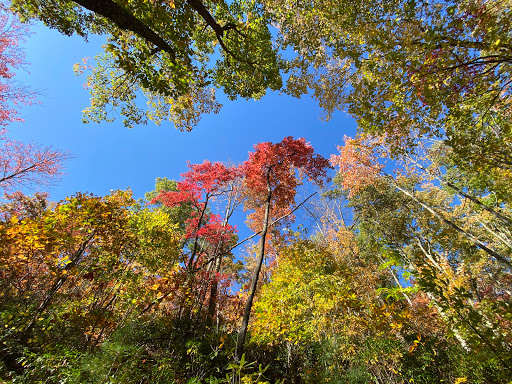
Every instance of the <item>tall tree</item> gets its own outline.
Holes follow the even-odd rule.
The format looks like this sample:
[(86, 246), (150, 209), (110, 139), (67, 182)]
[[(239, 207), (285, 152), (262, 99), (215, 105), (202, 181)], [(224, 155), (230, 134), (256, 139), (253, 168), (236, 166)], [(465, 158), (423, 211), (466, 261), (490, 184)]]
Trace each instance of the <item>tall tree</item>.
[(276, 219), (280, 216), (286, 216), (292, 212), (298, 187), (301, 183), (299, 176), (305, 177), (318, 185), (322, 185), (326, 177), (326, 172), (329, 167), (328, 161), (321, 156), (314, 153), (313, 147), (302, 138), (296, 139), (285, 137), (281, 142), (275, 144), (268, 142), (260, 143), (254, 146), (255, 151), (249, 154), (249, 158), (244, 164), (246, 195), (245, 209), (255, 210), (249, 216), (249, 223), (253, 230), (260, 232), (260, 240), (256, 266), (254, 271), (238, 337), (235, 357), (237, 361), (241, 358), (245, 342), (252, 306), (265, 253), (265, 247), (267, 240), (267, 235), (272, 218)]
[(494, 204), (492, 197), (485, 192), (451, 179), (454, 169), (446, 168), (449, 162), (438, 163), (439, 155), (436, 150), (428, 150), (424, 159), (409, 157), (396, 172), (395, 176), (386, 174), (378, 161), (377, 152), (389, 155), (390, 149), (382, 145), (383, 140), (360, 137), (356, 140), (348, 139), (340, 150), (340, 155), (331, 157), (332, 163), (339, 166), (341, 172), (335, 181), (346, 190), (360, 224), (358, 226), (359, 233), (372, 240), (365, 242), (380, 244), (388, 249), (383, 252), (383, 258), (388, 264), (407, 271), (415, 276), (415, 283), (432, 301), (462, 346), (468, 350), (486, 349), (501, 364), (500, 375), (511, 369), (510, 360), (507, 352), (510, 348), (509, 318), (511, 309), (509, 296), (511, 263), (510, 256), (510, 207), (507, 203)]
[[(221, 269), (223, 257), (230, 252), (230, 248), (235, 238), (236, 229), (228, 223), (237, 201), (231, 197), (236, 193), (236, 181), (240, 179), (242, 175), (240, 167), (232, 166), (227, 166), (219, 162), (205, 161), (201, 164), (189, 164), (189, 171), (182, 174), (182, 179), (176, 183), (176, 190), (162, 191), (152, 200), (170, 208), (186, 208), (190, 215), (185, 221), (182, 261), (184, 265), (183, 273), (188, 284), (187, 288), (190, 294), (195, 295), (200, 306), (205, 298), (209, 293), (208, 316), (212, 322), (217, 299), (217, 290)], [(220, 201), (224, 196), (227, 200), (223, 216), (211, 212), (211, 205), (214, 200)]]

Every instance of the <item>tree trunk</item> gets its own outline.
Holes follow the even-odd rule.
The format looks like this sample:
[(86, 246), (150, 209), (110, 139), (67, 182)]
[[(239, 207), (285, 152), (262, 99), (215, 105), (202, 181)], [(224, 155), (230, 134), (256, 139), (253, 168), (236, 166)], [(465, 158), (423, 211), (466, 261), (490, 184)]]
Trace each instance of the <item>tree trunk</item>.
[(66, 281), (68, 277), (67, 272), (77, 265), (80, 260), (84, 254), (87, 247), (94, 237), (96, 232), (94, 230), (88, 237), (74, 253), (70, 259), (70, 263), (69, 263), (63, 268), (64, 274), (55, 280), (45, 297), (36, 310), (31, 320), (22, 333), (25, 334), (31, 330), (35, 324), (38, 317), (47, 309), (55, 295)]
[(234, 360), (239, 361), (242, 355), (246, 336), (253, 302), (262, 265), (265, 252), (265, 245), (270, 213), (270, 209), (272, 194), (270, 183), (270, 174), (271, 168), (269, 167), (267, 171), (267, 194), (264, 219), (260, 242), (258, 260), (257, 265), (252, 280), (249, 294), (243, 315), (241, 328), (238, 334)]
[[(213, 271), (216, 275), (215, 278), (210, 287), (210, 295), (208, 307), (208, 321), (209, 325), (212, 325), (217, 307), (218, 283), (217, 277), (221, 270), (222, 261), (223, 255), (227, 254), (224, 252), (222, 248), (224, 244), (222, 243), (217, 252), (219, 253), (215, 255), (215, 258)], [(227, 205), (226, 210), (222, 224), (222, 228), (225, 228), (227, 225), (232, 212), (232, 201), (230, 196)]]
[(460, 195), (468, 199), (480, 207), (490, 213), (502, 222), (508, 226), (512, 228), (512, 219), (498, 212), (485, 204), (476, 197), (470, 194), (465, 192), (454, 184), (450, 182), (440, 175), (437, 175), (425, 168), (413, 158), (409, 156), (406, 157), (412, 162), (419, 168), (428, 174), (455, 191)]
[(397, 182), (392, 178), (390, 178), (395, 187), (401, 192), (413, 200), (426, 210), (463, 236), (476, 246), (484, 251), (488, 254), (493, 257), (507, 269), (512, 270), (512, 264), (507, 258), (488, 247), (480, 240), (460, 227), (456, 224), (450, 220), (446, 218), (441, 214), (416, 197), (414, 194), (399, 186)]
[[(208, 322), (211, 326), (215, 317), (215, 313), (217, 306), (218, 284), (217, 277), (216, 275), (210, 287), (210, 295), (208, 307)], [(216, 256), (215, 265), (212, 272), (216, 274), (220, 273), (222, 260), (222, 253)]]

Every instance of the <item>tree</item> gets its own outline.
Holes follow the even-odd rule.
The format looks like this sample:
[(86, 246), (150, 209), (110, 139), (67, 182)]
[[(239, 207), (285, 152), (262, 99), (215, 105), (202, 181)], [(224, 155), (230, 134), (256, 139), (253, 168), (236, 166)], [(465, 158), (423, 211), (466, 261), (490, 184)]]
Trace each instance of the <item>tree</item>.
[[(62, 162), (70, 158), (69, 154), (51, 149), (50, 147), (44, 148), (36, 144), (26, 144), (9, 139), (4, 136), (6, 132), (3, 128), (0, 132), (0, 188), (6, 192), (19, 187), (28, 187), (36, 185), (49, 185), (62, 174)], [(9, 11), (5, 3), (0, 2), (0, 126), (5, 126), (14, 121), (21, 121), (18, 110), (21, 105), (31, 104), (35, 98), (35, 93), (14, 81), (15, 71), (26, 64), (23, 50), (19, 46), (20, 41), (28, 32), (27, 28), (20, 24), (18, 18)]]
[[(1, 264), (0, 266), (3, 284), (2, 291), (2, 308), (8, 308), (14, 304), (26, 310), (12, 319), (16, 335), (22, 337), (32, 332), (34, 327), (44, 319), (48, 319), (47, 312), (51, 311), (49, 317), (58, 316), (69, 309), (74, 315), (68, 315), (69, 320), (75, 319), (79, 324), (82, 311), (73, 312), (73, 302), (80, 301), (88, 290), (105, 289), (105, 274), (111, 273), (119, 278), (123, 273), (125, 265), (121, 258), (122, 253), (133, 240), (133, 236), (129, 233), (127, 205), (132, 203), (129, 193), (119, 192), (105, 198), (100, 198), (79, 194), (30, 215), (26, 214), (26, 199), (18, 200), (21, 204), (2, 223)], [(112, 297), (105, 301), (99, 300), (105, 305)], [(54, 304), (60, 300), (60, 308)]]
[(27, 358), (32, 354), (42, 356), (52, 350), (61, 349), (74, 353), (83, 353), (88, 349), (94, 349), (131, 322), (138, 321), (148, 326), (155, 317), (168, 316), (173, 303), (150, 307), (152, 311), (143, 310), (165, 293), (171, 298), (179, 281), (178, 267), (180, 252), (179, 233), (176, 225), (170, 221), (170, 216), (161, 210), (132, 210), (135, 204), (130, 191), (114, 191), (109, 196), (99, 197), (79, 193), (57, 203), (49, 203), (39, 195), (33, 198), (16, 193), (11, 202), (0, 207), (4, 217), (0, 223), (0, 276), (3, 283), (0, 292), (0, 317), (9, 326), (2, 330), (3, 345), (0, 349), (0, 359), (6, 363), (8, 370), (21, 370), (21, 358)]
[(281, 142), (275, 144), (268, 142), (260, 143), (254, 146), (255, 150), (249, 154), (249, 158), (244, 164), (246, 195), (245, 209), (255, 210), (248, 217), (249, 223), (253, 230), (260, 232), (260, 240), (256, 267), (254, 271), (238, 337), (235, 357), (237, 361), (241, 358), (247, 332), (251, 310), (265, 253), (265, 248), (269, 226), (272, 218), (278, 219), (282, 216), (287, 216), (292, 213), (298, 186), (301, 182), (297, 173), (318, 185), (322, 185), (326, 177), (326, 172), (329, 167), (328, 161), (321, 156), (314, 153), (313, 147), (302, 138), (296, 139), (285, 137)]
[(508, 2), (503, 0), (487, 0), (465, 1), (446, 0), (426, 1), (418, 0), (374, 1), (360, 0), (350, 4), (336, 1), (317, 1), (302, 3), (286, 0), (265, 2), (274, 22), (279, 26), (279, 40), (283, 49), (292, 48), (296, 53), (287, 85), (287, 92), (297, 97), (311, 90), (329, 118), (335, 110), (346, 110), (355, 117), (361, 132), (382, 135), (391, 147), (393, 155), (413, 150), (421, 138), (439, 138), (455, 152), (453, 158), (459, 166), (471, 167), (475, 173), (501, 166), (503, 175), (510, 166), (511, 143), (509, 114), (511, 98), (510, 88), (511, 58), (509, 27), (511, 19)]
[(0, 150), (0, 188), (6, 192), (20, 187), (49, 186), (62, 174), (62, 163), (71, 157), (69, 154), (55, 150), (50, 147), (42, 147), (36, 144), (25, 144), (21, 142), (10, 140), (6, 138), (0, 138), (1, 143)]
[(14, 121), (22, 121), (18, 115), (18, 108), (22, 105), (31, 104), (34, 100), (34, 93), (21, 85), (13, 81), (15, 74), (15, 70), (22, 68), (26, 64), (24, 52), (20, 49), (19, 44), (28, 33), (28, 29), (24, 26), (20, 24), (18, 18), (10, 12), (5, 2), (0, 2), (0, 125), (5, 126)]
[[(462, 179), (452, 179), (460, 171), (435, 150), (437, 146), (426, 150), (423, 158), (408, 156), (393, 176), (385, 173), (376, 153), (389, 154), (390, 150), (378, 139), (360, 137), (356, 140), (346, 140), (344, 147), (340, 147), (340, 155), (331, 157), (332, 163), (338, 165), (344, 173), (340, 173), (336, 180), (347, 192), (359, 223), (358, 230), (361, 236), (365, 236), (367, 245), (373, 243), (383, 247), (383, 258), (387, 264), (406, 271), (414, 276), (414, 284), (426, 294), (462, 346), (476, 356), (475, 350), (484, 349), (489, 351), (500, 364), (499, 375), (510, 374), (510, 361), (507, 356), (511, 341), (509, 332), (510, 298), (506, 293), (510, 274), (510, 206), (504, 202), (497, 204), (481, 189), (461, 184)], [(371, 182), (362, 176), (372, 174)]]
[(139, 201), (141, 208), (148, 208), (154, 210), (161, 210), (167, 213), (171, 218), (172, 222), (178, 225), (181, 232), (185, 234), (186, 228), (186, 221), (192, 214), (193, 208), (189, 205), (183, 204), (173, 207), (168, 207), (160, 202), (157, 198), (160, 194), (167, 192), (176, 192), (178, 187), (176, 180), (171, 180), (165, 177), (163, 178), (157, 177), (155, 181), (155, 186), (154, 190), (145, 193), (144, 198)]
[[(267, 89), (277, 89), (281, 87), (280, 60), (272, 45), (266, 11), (260, 3), (242, 0), (233, 2), (192, 0), (163, 2), (159, 1), (148, 2), (140, 0), (120, 1), (100, 1), (92, 0), (45, 2), (33, 0), (17, 0), (12, 2), (14, 8), (24, 20), (35, 18), (67, 35), (75, 33), (85, 38), (90, 33), (107, 35), (108, 43), (104, 45), (104, 53), (96, 58), (97, 68), (93, 69), (87, 81), (91, 91), (91, 105), (85, 112), (85, 121), (112, 120), (112, 114), (106, 111), (119, 111), (127, 126), (152, 120), (159, 124), (165, 118), (169, 118), (180, 129), (191, 129), (202, 113), (217, 112), (220, 105), (215, 99), (215, 88), (222, 88), (229, 97), (260, 98)], [(134, 103), (139, 92), (148, 98), (148, 110), (144, 111)], [(76, 66), (79, 72), (90, 67), (86, 66)], [(216, 62), (212, 65), (209, 61), (215, 58)]]
[[(208, 314), (209, 322), (213, 321), (217, 300), (219, 279), (221, 280), (222, 258), (229, 253), (235, 237), (236, 229), (228, 223), (235, 207), (238, 202), (236, 196), (239, 192), (237, 181), (241, 176), (241, 168), (234, 166), (227, 166), (219, 162), (213, 163), (207, 160), (200, 164), (189, 164), (190, 171), (182, 174), (182, 180), (178, 181), (174, 190), (162, 191), (151, 201), (162, 204), (169, 209), (185, 209), (190, 213), (185, 223), (182, 245), (182, 256), (184, 280), (187, 282), (183, 288), (189, 292), (188, 296), (195, 295), (197, 303), (191, 303), (189, 312), (193, 304), (201, 305), (209, 293)], [(226, 197), (225, 211), (223, 216), (211, 213), (210, 206), (213, 200), (218, 201)], [(186, 296), (183, 300), (189, 300)]]

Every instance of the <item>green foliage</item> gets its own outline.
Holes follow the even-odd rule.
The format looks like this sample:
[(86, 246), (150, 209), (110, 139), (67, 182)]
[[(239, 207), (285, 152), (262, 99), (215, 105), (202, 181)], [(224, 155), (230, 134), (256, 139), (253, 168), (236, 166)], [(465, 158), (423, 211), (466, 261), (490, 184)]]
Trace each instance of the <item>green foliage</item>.
[(450, 148), (450, 160), (463, 169), (468, 169), (477, 177), (489, 171), (509, 179), (511, 140), (509, 111), (511, 99), (509, 84), (511, 69), (509, 24), (511, 19), (509, 2), (498, 0), (457, 1), (453, 0), (431, 1), (387, 0), (377, 1), (359, 0), (352, 4), (335, 1), (314, 1), (298, 4), (292, 0), (265, 1), (273, 20), (279, 27), (278, 40), (284, 49), (292, 50), (295, 55), (291, 61), (286, 91), (297, 98), (311, 91), (329, 119), (336, 110), (346, 110), (357, 119), (359, 132), (384, 137), (393, 155), (414, 152), (425, 139), (437, 138)]
[(231, 384), (246, 384), (255, 383), (270, 384), (265, 380), (264, 374), (268, 368), (268, 366), (264, 368), (259, 364), (257, 372), (254, 368), (256, 362), (247, 362), (245, 358), (245, 354), (242, 354), (239, 362), (229, 363), (226, 368), (228, 372), (224, 378), (219, 379), (210, 377), (207, 381), (208, 384), (218, 384), (222, 383)]
[[(203, 113), (218, 113), (220, 106), (215, 97), (215, 91), (220, 87), (232, 100), (239, 96), (246, 98), (259, 98), (269, 89), (280, 89), (282, 85), (280, 72), (283, 65), (272, 43), (268, 16), (263, 6), (259, 2), (243, 0), (227, 2), (221, 1), (167, 1), (153, 2), (134, 0), (119, 2), (105, 1), (100, 5), (94, 1), (83, 0), (78, 3), (65, 1), (43, 2), (32, 0), (16, 0), (11, 3), (23, 20), (37, 19), (67, 35), (76, 34), (85, 38), (90, 34), (107, 35), (108, 43), (103, 46), (103, 53), (94, 58), (94, 68), (86, 62), (74, 66), (77, 73), (89, 72), (86, 82), (91, 94), (91, 105), (84, 112), (84, 122), (114, 121), (114, 111), (123, 116), (125, 126), (132, 127), (136, 124), (146, 124), (150, 119), (157, 124), (169, 119), (178, 129), (189, 130), (198, 123)], [(138, 102), (141, 94), (147, 102), (147, 108), (141, 108)]]
[(150, 209), (157, 209), (162, 211), (169, 215), (169, 220), (177, 225), (180, 231), (184, 232), (186, 225), (185, 223), (190, 217), (194, 208), (189, 204), (181, 204), (174, 207), (168, 207), (157, 200), (155, 200), (160, 193), (165, 192), (177, 192), (177, 183), (175, 180), (171, 180), (165, 177), (163, 178), (158, 177), (155, 181), (155, 186), (154, 190), (145, 193), (144, 198), (138, 201), (138, 209), (142, 209), (146, 207)]

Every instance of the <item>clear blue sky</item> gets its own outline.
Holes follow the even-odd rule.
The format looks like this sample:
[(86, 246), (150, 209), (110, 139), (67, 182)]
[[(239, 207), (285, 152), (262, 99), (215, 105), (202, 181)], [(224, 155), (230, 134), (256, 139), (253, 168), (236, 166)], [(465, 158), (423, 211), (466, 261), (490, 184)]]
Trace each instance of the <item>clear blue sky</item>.
[(232, 101), (220, 99), (225, 104), (218, 115), (206, 115), (191, 133), (177, 131), (170, 123), (164, 123), (159, 127), (151, 123), (131, 129), (123, 127), (121, 121), (101, 124), (81, 124), (81, 111), (89, 105), (88, 91), (83, 88), (84, 77), (75, 77), (72, 67), (84, 57), (92, 57), (100, 51), (101, 38), (91, 36), (88, 44), (78, 37), (67, 37), (36, 23), (31, 29), (33, 33), (24, 45), (26, 52), (29, 74), (19, 70), (16, 78), (34, 89), (42, 92), (39, 105), (23, 108), (22, 115), (26, 122), (9, 125), (9, 137), (25, 141), (32, 141), (71, 152), (75, 157), (66, 164), (66, 173), (57, 186), (49, 190), (51, 200), (59, 200), (78, 191), (89, 192), (99, 195), (108, 194), (110, 190), (131, 188), (135, 197), (142, 197), (145, 191), (153, 190), (155, 177), (179, 178), (179, 174), (187, 170), (187, 161), (200, 164), (203, 160), (240, 162), (244, 161), (255, 143), (266, 141), (279, 142), (284, 136), (305, 137), (322, 156), (327, 157), (336, 152), (336, 145), (341, 144), (344, 134), (354, 135), (356, 122), (339, 112), (330, 122), (324, 122), (319, 119), (320, 111), (313, 100), (307, 97), (300, 100), (276, 93), (268, 94), (259, 101)]

